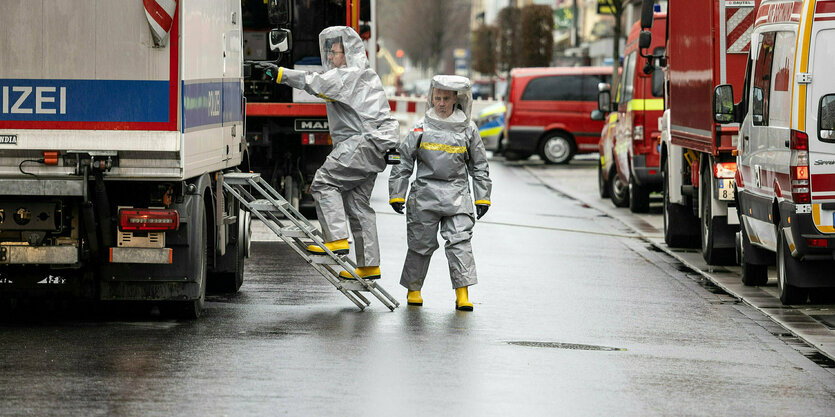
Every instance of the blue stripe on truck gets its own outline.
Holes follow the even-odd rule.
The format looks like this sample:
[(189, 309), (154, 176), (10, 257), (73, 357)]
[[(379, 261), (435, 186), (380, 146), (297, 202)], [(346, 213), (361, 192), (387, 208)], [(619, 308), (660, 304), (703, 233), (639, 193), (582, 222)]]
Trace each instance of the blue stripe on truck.
[(106, 80), (11, 79), (0, 79), (0, 121), (67, 122), (169, 122), (169, 81)]
[(183, 122), (183, 131), (198, 130), (202, 128), (209, 128), (242, 121), (242, 92), (241, 79), (229, 81), (212, 80), (208, 81), (202, 80), (184, 81), (182, 90)]

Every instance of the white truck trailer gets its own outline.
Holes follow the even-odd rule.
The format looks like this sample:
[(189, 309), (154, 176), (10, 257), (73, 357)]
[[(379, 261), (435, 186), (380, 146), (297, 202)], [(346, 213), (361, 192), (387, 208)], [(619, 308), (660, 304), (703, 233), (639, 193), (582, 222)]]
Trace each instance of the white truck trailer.
[(95, 0), (81, 1), (31, 0), (0, 0), (0, 185), (0, 297), (14, 297), (21, 292), (66, 291), (74, 295), (103, 300), (138, 300), (154, 302), (184, 317), (199, 317), (207, 286), (235, 292), (241, 286), (249, 233), (249, 220), (236, 201), (223, 191), (223, 173), (235, 171), (245, 158), (241, 11), (240, 0)]

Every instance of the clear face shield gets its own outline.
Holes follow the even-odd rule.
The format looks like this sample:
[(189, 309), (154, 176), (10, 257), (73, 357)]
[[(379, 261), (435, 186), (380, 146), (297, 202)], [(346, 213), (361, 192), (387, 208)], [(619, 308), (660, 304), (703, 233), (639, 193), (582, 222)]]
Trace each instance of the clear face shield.
[[(427, 115), (435, 119), (453, 122), (464, 122), (469, 123), (471, 116), (472, 97), (471, 84), (470, 80), (466, 77), (450, 75), (438, 75), (432, 78), (427, 105)], [(460, 110), (460, 114), (455, 112)]]
[(347, 65), (346, 51), (341, 36), (336, 36), (338, 37), (327, 38), (322, 45), (321, 53), (323, 66), (326, 70), (348, 66)]

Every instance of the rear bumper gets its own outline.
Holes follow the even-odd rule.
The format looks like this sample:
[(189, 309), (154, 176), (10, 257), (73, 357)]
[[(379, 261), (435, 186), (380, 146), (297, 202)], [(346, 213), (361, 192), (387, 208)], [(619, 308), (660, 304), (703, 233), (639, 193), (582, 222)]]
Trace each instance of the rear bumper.
[(511, 127), (507, 129), (507, 135), (504, 148), (507, 150), (517, 151), (529, 153), (533, 153), (537, 151), (538, 141), (544, 131), (544, 127), (532, 126), (519, 126), (515, 127)]
[(634, 175), (638, 184), (646, 186), (661, 186), (662, 182), (661, 183), (662, 178), (658, 166), (647, 166), (647, 160), (646, 155), (632, 155), (632, 175)]
[[(835, 261), (835, 234), (821, 233), (816, 227), (811, 213), (797, 213), (795, 204), (790, 202), (781, 202), (780, 207), (781, 213), (789, 213), (791, 220), (790, 224), (786, 216), (781, 216), (781, 226), (778, 230), (778, 236), (784, 234), (794, 257), (799, 259), (803, 262), (827, 264), (832, 265)], [(828, 272), (816, 274), (804, 274), (800, 276), (794, 277), (792, 284), (801, 287), (830, 287), (835, 286), (835, 276), (831, 269), (827, 268)], [(821, 239), (827, 242), (826, 247), (809, 246), (807, 239)]]

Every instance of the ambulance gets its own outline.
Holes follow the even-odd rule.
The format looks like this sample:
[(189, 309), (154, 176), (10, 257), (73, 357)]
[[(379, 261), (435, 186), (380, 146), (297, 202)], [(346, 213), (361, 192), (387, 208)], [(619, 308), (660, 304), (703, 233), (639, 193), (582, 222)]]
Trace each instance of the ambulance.
[(737, 240), (744, 285), (764, 285), (767, 281), (767, 266), (776, 262), (779, 294), (783, 304), (801, 304), (808, 301), (819, 302), (829, 298), (835, 285), (835, 125), (835, 78), (832, 73), (835, 56), (835, 0), (780, 1), (764, 0), (758, 6), (741, 102), (733, 104), (733, 88), (729, 85), (719, 85), (714, 89), (713, 106), (715, 121), (722, 123), (740, 122), (737, 152), (736, 195), (741, 227)]

